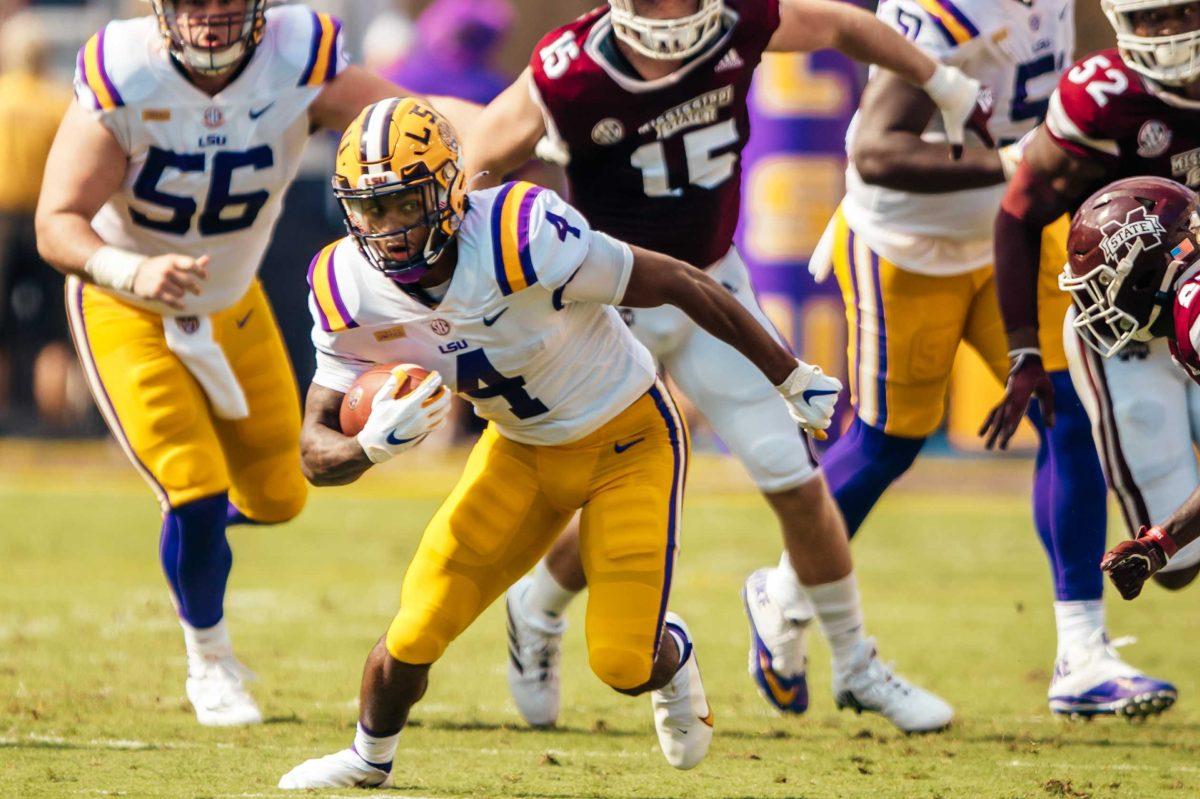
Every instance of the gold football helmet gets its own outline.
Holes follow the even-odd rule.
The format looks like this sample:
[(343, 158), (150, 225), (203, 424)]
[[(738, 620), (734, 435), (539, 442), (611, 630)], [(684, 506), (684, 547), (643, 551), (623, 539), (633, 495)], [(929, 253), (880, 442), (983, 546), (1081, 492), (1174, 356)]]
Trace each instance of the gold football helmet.
[(461, 223), (466, 209), (466, 190), (457, 137), (449, 123), (429, 105), (412, 98), (390, 98), (366, 107), (343, 134), (337, 153), (333, 190), (343, 209), (348, 230), (364, 256), (376, 268), (400, 283), (412, 283), (426, 273), (450, 244)]

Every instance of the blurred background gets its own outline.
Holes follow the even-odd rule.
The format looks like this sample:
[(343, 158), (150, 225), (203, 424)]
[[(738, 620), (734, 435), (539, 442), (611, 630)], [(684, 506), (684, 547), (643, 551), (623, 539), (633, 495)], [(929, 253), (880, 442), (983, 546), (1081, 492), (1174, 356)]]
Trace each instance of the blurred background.
[[(66, 329), (61, 275), (38, 260), (32, 222), (45, 157), (59, 120), (71, 97), (71, 77), (77, 49), (109, 19), (150, 13), (147, 0), (0, 0), (0, 259), (0, 437), (98, 437), (106, 435), (78, 369)], [(743, 168), (743, 210), (739, 241), (769, 315), (802, 355), (845, 378), (845, 322), (836, 283), (813, 284), (804, 267), (843, 191), (844, 131), (855, 107), (865, 73), (836, 53), (802, 56), (767, 55), (753, 90), (754, 132)], [(495, 97), (524, 67), (537, 40), (546, 32), (598, 4), (584, 0), (312, 0), (307, 4), (342, 17), (352, 59), (416, 91), (460, 96), (481, 103)], [(327, 187), (335, 140), (330, 136), (312, 140), (261, 273), (282, 325), (301, 387), (307, 385), (313, 366), (304, 274), (313, 252), (342, 233), (341, 218)], [(970, 351), (962, 351), (956, 369), (941, 448), (961, 452), (978, 450), (974, 432), (1000, 387)], [(1112, 33), (1095, 0), (1079, 3), (1077, 55), (1112, 45)], [(698, 421), (694, 426), (698, 445), (719, 446)], [(470, 414), (460, 414), (464, 435), (470, 428)]]

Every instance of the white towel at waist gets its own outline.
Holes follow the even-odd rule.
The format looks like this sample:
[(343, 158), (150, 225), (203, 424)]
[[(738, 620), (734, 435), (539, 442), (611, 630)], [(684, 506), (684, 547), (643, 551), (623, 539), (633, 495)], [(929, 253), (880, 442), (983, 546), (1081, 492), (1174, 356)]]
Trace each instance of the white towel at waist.
[(217, 416), (229, 420), (243, 419), (249, 416), (248, 404), (243, 390), (225, 354), (214, 340), (212, 320), (209, 316), (167, 316), (163, 318), (166, 345), (180, 360), (197, 381), (207, 396)]

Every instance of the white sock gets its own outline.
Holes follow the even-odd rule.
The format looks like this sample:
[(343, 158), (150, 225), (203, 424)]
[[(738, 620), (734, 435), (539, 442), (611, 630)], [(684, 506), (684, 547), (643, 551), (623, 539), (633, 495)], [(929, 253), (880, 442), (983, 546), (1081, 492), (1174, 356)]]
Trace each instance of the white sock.
[(1067, 650), (1074, 646), (1088, 643), (1097, 630), (1103, 630), (1105, 626), (1105, 612), (1103, 600), (1055, 601), (1054, 606), (1058, 639), (1057, 657), (1062, 657)]
[(848, 670), (856, 661), (861, 647), (865, 641), (865, 628), (856, 578), (853, 572), (847, 576), (836, 581), (805, 588), (823, 632), (831, 648), (835, 670)]
[(545, 560), (538, 562), (533, 572), (533, 579), (524, 601), (524, 606), (527, 611), (540, 615), (553, 624), (557, 624), (566, 609), (578, 593), (562, 587), (546, 566)]
[(186, 650), (189, 658), (204, 659), (210, 659), (226, 657), (232, 655), (232, 644), (224, 618), (212, 627), (202, 629), (194, 628), (180, 618), (180, 623), (184, 634)]
[(398, 746), (399, 733), (383, 736), (373, 736), (359, 722), (352, 748), (368, 764), (389, 772)]
[(790, 620), (805, 623), (811, 620), (814, 614), (812, 605), (792, 565), (788, 555), (785, 551), (781, 556), (778, 567), (769, 572), (766, 582), (766, 590), (770, 600), (781, 608), (784, 616)]

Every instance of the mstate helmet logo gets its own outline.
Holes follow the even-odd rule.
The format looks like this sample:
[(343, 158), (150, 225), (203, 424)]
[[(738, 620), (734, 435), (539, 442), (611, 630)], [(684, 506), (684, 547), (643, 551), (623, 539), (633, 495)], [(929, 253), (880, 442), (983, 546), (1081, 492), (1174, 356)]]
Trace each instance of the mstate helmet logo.
[(1118, 261), (1124, 256), (1137, 238), (1145, 237), (1151, 240), (1143, 242), (1144, 249), (1148, 250), (1160, 245), (1166, 232), (1157, 215), (1147, 213), (1144, 208), (1138, 207), (1128, 212), (1125, 221), (1112, 220), (1102, 226), (1100, 230), (1104, 237), (1100, 243), (1100, 247), (1110, 261)]
[(1138, 143), (1137, 154), (1143, 158), (1157, 158), (1166, 152), (1170, 145), (1172, 137), (1170, 129), (1162, 122), (1155, 119), (1145, 121), (1139, 131), (1137, 139)]

